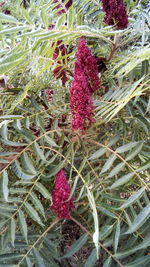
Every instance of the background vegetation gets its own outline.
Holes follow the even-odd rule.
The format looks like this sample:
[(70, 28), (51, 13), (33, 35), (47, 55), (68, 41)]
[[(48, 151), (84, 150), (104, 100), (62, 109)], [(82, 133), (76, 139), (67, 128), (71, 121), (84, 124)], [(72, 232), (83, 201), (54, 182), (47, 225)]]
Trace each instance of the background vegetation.
[[(149, 177), (150, 159), (150, 141), (149, 137), (150, 121), (150, 73), (149, 69), (150, 49), (150, 12), (148, 8), (148, 1), (141, 1), (125, 0), (129, 17), (129, 27), (125, 30), (116, 30), (112, 27), (103, 24), (104, 15), (100, 0), (74, 0), (72, 5), (65, 14), (57, 14), (58, 10), (52, 0), (32, 0), (28, 1), (12, 0), (1, 3), (0, 12), (0, 126), (0, 140), (1, 144), (0, 153), (0, 266), (53, 266), (74, 266), (133, 267), (150, 266), (150, 222), (150, 181)], [(85, 36), (88, 44), (95, 56), (102, 57), (100, 77), (103, 88), (94, 93), (94, 110), (96, 122), (85, 134), (76, 133), (71, 130), (71, 115), (69, 101), (69, 91), (73, 76), (76, 49), (79, 36)], [(52, 192), (56, 173), (62, 168), (65, 169), (75, 200), (75, 207), (71, 220), (58, 220), (55, 215), (50, 209)], [(65, 55), (58, 54), (57, 60), (52, 59), (57, 44), (57, 40), (63, 40), (69, 53)], [(55, 68), (62, 65), (66, 71), (68, 79), (64, 87), (61, 80), (54, 76)], [(52, 90), (52, 97), (48, 97), (46, 89)], [(51, 25), (55, 26), (50, 30)]]

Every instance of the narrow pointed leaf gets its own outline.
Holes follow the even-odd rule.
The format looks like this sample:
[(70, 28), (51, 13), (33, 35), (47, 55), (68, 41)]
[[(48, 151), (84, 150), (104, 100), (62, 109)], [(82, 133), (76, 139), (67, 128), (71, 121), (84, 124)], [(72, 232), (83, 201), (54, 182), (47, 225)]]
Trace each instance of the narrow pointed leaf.
[(19, 220), (20, 228), (23, 235), (27, 243), (28, 243), (27, 236), (27, 225), (26, 220), (24, 214), (22, 210), (18, 210)]
[(111, 261), (112, 263), (111, 255), (104, 263), (103, 267), (110, 267), (111, 265)]
[(37, 172), (33, 165), (32, 161), (29, 156), (26, 152), (23, 152), (23, 162), (26, 168), (30, 174), (36, 175), (37, 173)]
[(44, 226), (44, 225), (41, 220), (36, 210), (27, 202), (25, 202), (24, 205), (29, 216), (36, 222), (42, 226)]
[(11, 224), (10, 229), (11, 243), (14, 248), (15, 235), (16, 225), (14, 218), (11, 218)]
[(98, 158), (102, 156), (107, 150), (106, 148), (102, 148), (98, 150), (89, 158), (89, 160), (93, 160)]
[(114, 242), (114, 249), (115, 253), (116, 253), (118, 246), (120, 234), (120, 221), (118, 220), (115, 233)]
[(140, 189), (132, 195), (131, 195), (127, 201), (125, 201), (125, 203), (118, 209), (122, 209), (126, 208), (132, 204), (141, 197), (141, 196), (145, 190), (145, 187), (143, 187)]
[(41, 160), (46, 161), (46, 159), (44, 155), (43, 151), (38, 144), (39, 143), (34, 143), (33, 146), (34, 151), (35, 151)]
[(116, 155), (114, 154), (112, 154), (105, 163), (100, 173), (101, 174), (107, 171), (112, 165), (116, 158)]
[(144, 208), (143, 209), (134, 220), (132, 224), (129, 228), (127, 232), (124, 234), (130, 234), (138, 230), (146, 221), (147, 220), (149, 219), (150, 215), (150, 204), (149, 204)]
[(84, 265), (84, 267), (91, 267), (95, 266), (95, 264), (97, 260), (97, 253), (95, 248), (94, 248), (91, 253), (89, 257), (87, 259)]
[(46, 266), (42, 257), (37, 249), (33, 248), (32, 252), (33, 251), (34, 258), (35, 256), (36, 266), (39, 267), (46, 267)]
[(134, 173), (130, 173), (126, 175), (125, 175), (119, 179), (114, 183), (113, 182), (112, 186), (109, 187), (109, 189), (112, 189), (117, 188), (127, 183), (134, 175)]
[(12, 164), (12, 168), (14, 172), (17, 177), (25, 180), (30, 180), (32, 179), (37, 175), (33, 174), (35, 175), (25, 173), (22, 169), (18, 161), (19, 160), (14, 160), (16, 161)]
[(47, 199), (51, 199), (51, 194), (50, 193), (44, 185), (39, 182), (37, 182), (35, 186), (35, 189), (40, 192), (43, 196), (43, 197)]
[(126, 163), (122, 162), (120, 163), (114, 167), (111, 171), (109, 175), (109, 177), (112, 177), (116, 175), (124, 168), (125, 164)]
[(116, 150), (117, 153), (122, 153), (126, 152), (130, 150), (138, 144), (138, 142), (131, 142), (118, 148)]
[(78, 251), (82, 248), (87, 241), (88, 240), (88, 236), (89, 235), (85, 234), (83, 235), (75, 242), (73, 244), (70, 248), (69, 251), (61, 258), (68, 258), (72, 256)]
[(7, 171), (5, 171), (3, 172), (2, 181), (0, 182), (1, 186), (2, 190), (1, 188), (3, 196), (6, 202), (8, 201), (8, 196), (9, 192), (8, 185), (8, 176)]

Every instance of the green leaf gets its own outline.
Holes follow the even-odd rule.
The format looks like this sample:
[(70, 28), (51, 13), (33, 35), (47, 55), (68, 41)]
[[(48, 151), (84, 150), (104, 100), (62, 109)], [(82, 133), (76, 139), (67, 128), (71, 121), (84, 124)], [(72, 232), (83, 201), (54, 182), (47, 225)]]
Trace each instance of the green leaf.
[(25, 30), (29, 29), (29, 26), (19, 26), (17, 27), (7, 28), (0, 31), (0, 35), (6, 34), (10, 34), (21, 31), (21, 30)]
[(144, 171), (146, 171), (144, 170), (150, 169), (150, 159), (149, 161), (143, 164), (142, 165), (141, 167), (136, 170), (137, 171), (141, 171), (139, 172)]
[(97, 260), (97, 256), (96, 249), (94, 248), (89, 256), (86, 261), (84, 265), (84, 267), (91, 267), (95, 266), (95, 264)]
[(61, 256), (62, 260), (64, 258), (68, 258), (72, 256), (83, 247), (86, 242), (87, 242), (88, 238), (88, 234), (85, 234), (81, 236), (77, 241), (72, 244), (68, 252), (62, 257)]
[(44, 226), (44, 225), (41, 220), (36, 210), (27, 202), (25, 202), (24, 205), (29, 216), (36, 222), (42, 226)]
[(139, 199), (145, 190), (145, 187), (143, 187), (140, 189), (132, 195), (131, 195), (127, 201), (120, 207), (117, 209), (123, 209), (128, 207), (134, 203), (135, 201)]
[(135, 246), (130, 249), (124, 250), (115, 254), (114, 256), (119, 259), (121, 259), (125, 258), (130, 255), (140, 250), (142, 250), (148, 247), (149, 247), (150, 243), (150, 237), (148, 234), (148, 236), (144, 238), (144, 239), (141, 243), (136, 246)]
[(48, 136), (46, 136), (44, 137), (46, 142), (51, 146), (54, 147), (58, 147), (58, 146), (52, 138)]
[(118, 164), (111, 170), (111, 171), (108, 176), (108, 177), (112, 177), (116, 175), (124, 168), (125, 164), (126, 163), (122, 162)]
[(3, 196), (5, 201), (8, 202), (8, 196), (9, 192), (8, 185), (8, 176), (7, 171), (3, 171), (3, 174), (1, 182), (0, 181), (2, 194)]
[(30, 25), (33, 25), (33, 23), (29, 14), (28, 10), (24, 8), (22, 8), (22, 14), (26, 20)]
[(95, 200), (93, 195), (88, 188), (89, 187), (86, 187), (87, 191), (87, 195), (89, 202), (90, 205), (92, 210), (92, 213), (94, 221), (94, 225), (95, 231), (93, 235), (93, 241), (95, 245), (97, 252), (97, 257), (98, 259), (99, 247), (99, 224), (97, 211), (96, 206)]
[(98, 211), (99, 210), (104, 214), (108, 216), (116, 219), (117, 218), (116, 215), (111, 212), (105, 208), (100, 206), (97, 206)]
[(30, 192), (31, 200), (37, 210), (41, 213), (44, 218), (45, 218), (45, 215), (44, 208), (40, 200), (39, 200), (34, 192), (32, 192), (31, 194)]
[(127, 232), (124, 233), (126, 234), (130, 234), (134, 232), (140, 228), (146, 221), (148, 218), (149, 220), (150, 214), (150, 204), (149, 204), (144, 208), (143, 209), (134, 220), (132, 224), (129, 228)]
[(98, 150), (93, 154), (92, 155), (89, 159), (90, 160), (96, 159), (102, 156), (107, 150), (106, 148), (102, 148)]
[(114, 154), (112, 154), (105, 163), (100, 173), (101, 174), (107, 171), (112, 165), (116, 158), (116, 155)]
[(33, 179), (33, 177), (34, 179), (36, 175), (33, 175), (25, 173), (20, 166), (19, 162), (18, 162), (16, 159), (12, 165), (12, 168), (16, 176), (22, 179), (29, 180)]
[[(14, 265), (13, 263), (17, 262), (16, 261), (21, 259), (24, 255), (25, 254), (17, 253), (8, 253), (0, 255), (0, 263), (6, 263), (4, 264), (9, 263), (11, 263), (11, 265), (3, 265), (7, 267), (9, 266), (12, 267), (12, 263)], [(0, 266), (2, 267), (2, 265)]]
[(4, 120), (9, 119), (9, 120), (16, 119), (20, 119), (24, 117), (21, 115), (2, 115), (4, 116), (0, 116), (0, 119)]
[(139, 258), (138, 258), (135, 260), (131, 262), (124, 266), (127, 267), (145, 267), (143, 266), (147, 267), (150, 265), (148, 265), (150, 262), (150, 255), (147, 255), (143, 256)]
[(34, 148), (35, 153), (37, 153), (37, 154), (41, 160), (46, 161), (46, 159), (44, 155), (43, 151), (40, 147), (36, 141), (33, 145), (33, 150)]
[(33, 250), (33, 255), (35, 258), (36, 262), (36, 266), (39, 267), (46, 267), (46, 266), (43, 259), (40, 254), (39, 251), (34, 248), (33, 248), (32, 252)]
[(10, 141), (5, 139), (0, 138), (0, 141), (4, 144), (8, 146), (20, 147), (21, 146), (27, 146), (27, 144), (26, 143), (22, 143)]
[(0, 13), (0, 21), (4, 22), (2, 21), (9, 23), (16, 23), (14, 24), (19, 23), (16, 19), (17, 18), (12, 17), (14, 16), (7, 15), (3, 13)]
[(19, 209), (18, 212), (19, 217), (18, 215), (19, 220), (20, 228), (23, 235), (27, 243), (28, 243), (27, 234), (27, 225), (25, 217), (23, 211)]
[(112, 189), (117, 188), (127, 183), (134, 175), (134, 173), (130, 173), (128, 174), (123, 176), (114, 183), (113, 182), (112, 186), (109, 187), (109, 189)]
[(113, 225), (106, 225), (105, 227), (104, 225), (99, 233), (99, 236), (100, 240), (105, 240), (107, 236), (109, 236), (113, 229)]
[(138, 142), (138, 145), (132, 150), (131, 150), (125, 159), (127, 160), (125, 161), (128, 161), (134, 158), (141, 150), (143, 146), (143, 143), (139, 144)]
[[(17, 66), (23, 62), (24, 58), (23, 55), (22, 57), (12, 62), (4, 63), (0, 63), (1, 64), (0, 67), (0, 75), (4, 74), (15, 68)], [(11, 110), (12, 112), (12, 109)]]
[[(23, 102), (23, 101), (27, 96), (28, 92), (31, 88), (32, 86), (32, 82), (29, 82), (25, 87), (23, 91), (19, 92), (19, 93), (15, 99), (12, 103), (11, 107), (8, 113), (11, 114), (17, 106)], [(20, 61), (19, 65), (21, 63)], [(22, 58), (21, 61), (23, 60)]]
[(41, 16), (43, 23), (46, 29), (47, 27), (48, 29), (49, 24), (48, 17), (48, 15), (44, 7), (41, 11)]
[(11, 243), (14, 248), (15, 235), (16, 225), (14, 218), (12, 216), (11, 220), (10, 233), (11, 239)]
[(47, 199), (51, 199), (51, 194), (50, 193), (44, 185), (39, 182), (37, 182), (35, 186), (35, 189), (41, 193), (43, 197)]
[(108, 146), (109, 147), (110, 147), (115, 144), (116, 144), (116, 142), (120, 139), (120, 135), (116, 135), (109, 141)]
[(69, 8), (68, 17), (68, 21), (67, 19), (68, 23), (67, 24), (69, 29), (73, 27), (74, 20), (75, 16), (76, 13), (73, 5)]
[(119, 241), (120, 233), (120, 221), (118, 220), (115, 233), (114, 242), (114, 248), (115, 254), (117, 251)]
[(25, 260), (27, 265), (27, 267), (33, 267), (33, 265), (29, 257), (26, 256)]
[(131, 142), (118, 148), (116, 150), (117, 153), (123, 153), (127, 151), (132, 149), (133, 147), (138, 146), (136, 145), (140, 143), (138, 142)]
[(31, 159), (27, 153), (25, 152), (23, 152), (23, 162), (25, 167), (28, 171), (30, 174), (37, 175), (37, 172), (33, 165), (33, 163)]
[(104, 263), (103, 267), (110, 267), (111, 265), (111, 261), (112, 263), (111, 255)]

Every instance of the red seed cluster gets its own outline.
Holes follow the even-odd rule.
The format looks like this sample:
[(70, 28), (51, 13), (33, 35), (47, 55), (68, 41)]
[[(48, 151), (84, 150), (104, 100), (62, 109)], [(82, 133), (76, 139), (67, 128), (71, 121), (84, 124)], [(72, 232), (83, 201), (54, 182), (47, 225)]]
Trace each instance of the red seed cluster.
[(75, 130), (79, 130), (83, 131), (87, 129), (91, 124), (95, 122), (93, 111), (93, 108), (92, 93), (100, 87), (100, 83), (98, 75), (98, 71), (96, 58), (92, 55), (91, 51), (88, 47), (84, 38), (80, 38), (78, 45), (77, 54), (76, 53), (77, 59), (76, 63), (75, 61), (74, 79), (71, 86), (70, 91), (70, 103), (72, 115), (72, 129)]
[(74, 208), (74, 204), (73, 202), (74, 198), (72, 197), (69, 201), (68, 199), (70, 195), (71, 189), (67, 181), (64, 170), (62, 169), (57, 173), (53, 191), (52, 194), (52, 199), (53, 203), (51, 207), (52, 210), (56, 213), (59, 218), (68, 219), (70, 218), (70, 214), (73, 208)]
[(123, 29), (127, 28), (128, 24), (128, 17), (126, 11), (125, 5), (123, 1), (124, 0), (102, 0), (103, 6), (103, 10), (106, 14), (104, 18), (104, 22), (108, 25), (115, 25), (117, 29)]
[(52, 2), (57, 3), (59, 4), (55, 7), (58, 9), (61, 9), (56, 13), (59, 15), (65, 13), (66, 13), (67, 9), (69, 9), (69, 8), (72, 4), (72, 0), (68, 0), (68, 2), (64, 5), (60, 3), (63, 1), (59, 0), (55, 0)]
[(93, 56), (91, 51), (89, 47), (88, 47), (84, 38), (80, 38), (78, 45), (77, 56), (77, 63), (84, 71), (88, 84), (90, 88), (91, 93), (92, 93), (98, 89), (100, 88), (100, 82), (98, 74), (97, 60), (96, 60), (95, 56)]

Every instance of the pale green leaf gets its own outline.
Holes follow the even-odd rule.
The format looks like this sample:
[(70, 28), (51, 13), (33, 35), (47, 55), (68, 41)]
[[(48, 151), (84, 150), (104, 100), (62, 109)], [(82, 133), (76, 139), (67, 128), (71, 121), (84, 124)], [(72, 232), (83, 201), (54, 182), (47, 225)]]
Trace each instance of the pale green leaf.
[(115, 182), (112, 184), (113, 185), (108, 188), (111, 189), (117, 188), (129, 182), (130, 180), (134, 175), (134, 173), (129, 173), (125, 175), (120, 178)]
[(111, 261), (112, 263), (111, 255), (104, 263), (103, 267), (110, 267), (111, 265)]
[(41, 193), (43, 197), (47, 199), (51, 199), (51, 194), (50, 193), (44, 185), (39, 182), (38, 181), (35, 185), (35, 189)]
[(134, 220), (132, 224), (129, 228), (127, 232), (124, 233), (126, 234), (130, 234), (138, 230), (146, 221), (147, 220), (149, 219), (150, 215), (150, 204), (147, 205), (147, 206), (143, 208), (143, 209)]
[(102, 148), (98, 150), (88, 159), (91, 160), (96, 159), (102, 156), (107, 150), (106, 148)]
[(15, 160), (12, 165), (12, 168), (16, 176), (22, 179), (29, 180), (33, 179), (36, 175), (34, 174), (35, 175), (31, 174), (25, 173), (22, 169), (18, 161), (19, 160)]
[(140, 189), (132, 195), (131, 195), (127, 201), (125, 201), (125, 203), (118, 209), (122, 209), (126, 208), (131, 205), (137, 200), (139, 199), (145, 190), (145, 187), (143, 187)]
[(8, 176), (7, 171), (4, 171), (3, 174), (2, 179), (0, 185), (1, 183), (1, 189), (2, 187), (1, 191), (2, 189), (2, 194), (6, 202), (8, 201), (8, 196), (9, 192), (8, 185)]
[(20, 228), (23, 235), (27, 243), (28, 243), (27, 234), (27, 225), (26, 221), (25, 216), (22, 210), (19, 209), (18, 212), (19, 217), (18, 215), (19, 220)]
[(3, 13), (0, 13), (0, 21), (4, 22), (2, 21), (9, 23), (16, 23), (14, 24), (18, 23), (17, 24), (19, 23), (16, 18), (12, 17), (14, 16), (7, 15)]
[(37, 249), (33, 248), (32, 252), (33, 251), (34, 258), (35, 256), (36, 266), (39, 267), (46, 267), (46, 266), (42, 257)]
[(44, 155), (43, 151), (40, 147), (36, 141), (33, 145), (33, 148), (34, 150), (37, 154), (41, 160), (46, 161), (46, 159)]
[(118, 164), (111, 170), (111, 171), (108, 176), (108, 177), (112, 177), (116, 175), (124, 168), (125, 164), (126, 163), (122, 162)]
[(124, 145), (116, 149), (116, 152), (119, 153), (123, 153), (127, 151), (132, 149), (133, 147), (138, 146), (136, 145), (140, 142), (131, 142), (129, 143)]
[(118, 220), (116, 227), (116, 229), (114, 239), (114, 249), (115, 253), (116, 253), (118, 246), (120, 235), (120, 221)]
[(44, 208), (41, 202), (38, 198), (34, 192), (30, 193), (32, 203), (33, 203), (36, 209), (37, 210), (38, 210), (41, 215), (45, 218), (45, 215)]
[(16, 225), (16, 224), (14, 219), (12, 216), (11, 221), (10, 229), (11, 243), (14, 248), (15, 235)]
[(94, 248), (89, 256), (86, 261), (84, 265), (84, 267), (91, 267), (95, 266), (95, 264), (97, 260), (97, 256), (96, 249)]
[(100, 173), (101, 174), (105, 172), (111, 167), (114, 162), (116, 158), (116, 155), (114, 154), (112, 154), (105, 163)]
[(88, 240), (88, 236), (89, 235), (85, 234), (83, 235), (76, 241), (72, 244), (69, 250), (62, 258), (68, 258), (72, 256), (78, 251), (82, 248), (87, 241)]
[(24, 205), (29, 216), (36, 222), (42, 226), (44, 226), (44, 225), (41, 220), (41, 219), (38, 214), (36, 210), (27, 202), (25, 202)]
[(28, 152), (23, 152), (23, 158), (22, 156), (24, 166), (28, 171), (30, 174), (37, 175), (37, 172), (34, 166), (33, 167), (33, 163), (31, 159), (27, 153)]

